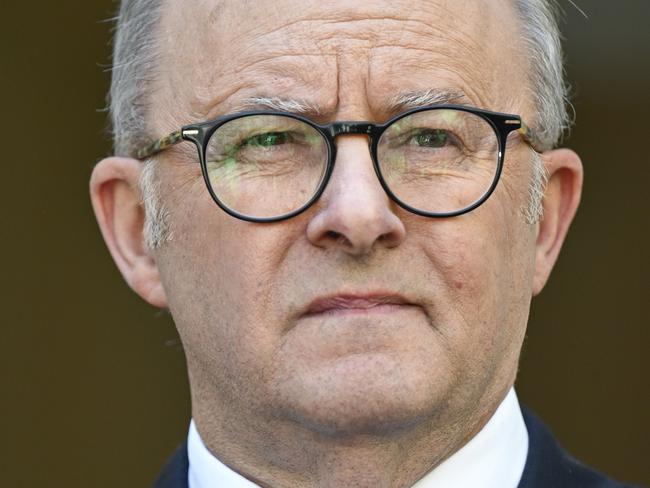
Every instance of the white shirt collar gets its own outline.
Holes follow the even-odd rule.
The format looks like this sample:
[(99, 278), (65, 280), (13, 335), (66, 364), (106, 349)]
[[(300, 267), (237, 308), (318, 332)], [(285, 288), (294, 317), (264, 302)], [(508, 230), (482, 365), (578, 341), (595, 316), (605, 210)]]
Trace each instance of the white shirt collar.
[(511, 389), (493, 415), (481, 430), (465, 445), (414, 485), (413, 488), (429, 488), (433, 487), (460, 488), (472, 487), (481, 488), (516, 488), (523, 473), (528, 451), (528, 433), (514, 389)]
[[(528, 434), (514, 389), (511, 389), (488, 422), (468, 443), (416, 483), (412, 488), (465, 488), (469, 486), (479, 488), (516, 488), (523, 473), (528, 451)], [(258, 486), (229, 468), (210, 453), (204, 444), (192, 419), (188, 436), (189, 488), (214, 488), (218, 487), (239, 488), (259, 488)]]
[(242, 476), (218, 460), (207, 448), (203, 442), (196, 428), (194, 420), (191, 420), (188, 438), (189, 478), (189, 488), (215, 488), (219, 487), (238, 488), (259, 488), (258, 486)]

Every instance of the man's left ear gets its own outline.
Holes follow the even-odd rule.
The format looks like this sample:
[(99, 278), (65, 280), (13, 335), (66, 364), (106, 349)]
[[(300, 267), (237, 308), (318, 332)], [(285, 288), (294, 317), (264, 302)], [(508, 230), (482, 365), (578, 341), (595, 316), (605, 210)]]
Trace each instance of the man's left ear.
[(558, 256), (569, 227), (574, 217), (580, 201), (583, 179), (583, 170), (580, 158), (574, 151), (567, 149), (558, 149), (545, 152), (542, 156), (548, 177), (548, 182), (543, 200), (543, 216), (538, 226), (536, 245), (535, 268), (533, 287), (533, 295), (539, 294), (546, 283)]

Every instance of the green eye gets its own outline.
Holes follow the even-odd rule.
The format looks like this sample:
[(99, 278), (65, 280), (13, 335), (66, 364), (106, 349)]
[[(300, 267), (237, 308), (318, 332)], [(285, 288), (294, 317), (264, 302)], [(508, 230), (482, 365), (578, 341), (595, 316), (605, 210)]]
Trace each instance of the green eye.
[(289, 142), (289, 137), (288, 133), (284, 132), (268, 132), (256, 135), (255, 135), (245, 140), (243, 145), (250, 146), (271, 147), (283, 144)]
[(413, 138), (414, 144), (418, 146), (436, 148), (444, 147), (448, 140), (448, 134), (445, 130), (437, 129), (432, 129), (430, 130), (422, 131), (414, 135)]

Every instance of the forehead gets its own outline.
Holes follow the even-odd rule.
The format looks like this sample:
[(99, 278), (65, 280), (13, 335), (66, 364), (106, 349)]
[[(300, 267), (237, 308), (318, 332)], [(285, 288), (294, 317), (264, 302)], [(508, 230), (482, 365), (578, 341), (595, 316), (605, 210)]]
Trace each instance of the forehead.
[(304, 101), (322, 114), (331, 115), (353, 108), (370, 116), (382, 113), (383, 107), (400, 95), (431, 90), (452, 90), (466, 95), (467, 103), (506, 112), (520, 87), (511, 80), (512, 67), (518, 60), (515, 41), (518, 27), (510, 0), (433, 0), (352, 2), (346, 1), (242, 0), (230, 1), (192, 0), (169, 3), (162, 20), (164, 65), (157, 90), (180, 106), (173, 108), (182, 117), (205, 118), (234, 110), (242, 100), (258, 97), (275, 97)]

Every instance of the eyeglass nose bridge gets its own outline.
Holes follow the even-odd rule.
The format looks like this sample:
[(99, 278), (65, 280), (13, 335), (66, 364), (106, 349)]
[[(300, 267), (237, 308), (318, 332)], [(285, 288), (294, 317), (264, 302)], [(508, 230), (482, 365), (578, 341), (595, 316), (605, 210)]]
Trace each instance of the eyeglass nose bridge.
[(387, 187), (383, 180), (378, 168), (376, 158), (376, 146), (378, 139), (385, 128), (385, 126), (375, 124), (365, 121), (339, 121), (320, 127), (328, 134), (330, 149), (330, 169), (325, 184), (327, 184), (337, 156), (337, 146), (335, 142), (336, 135), (363, 135), (368, 136), (368, 148), (372, 159), (375, 172), (382, 186), (386, 189)]
[(378, 126), (369, 122), (361, 121), (339, 121), (331, 124), (327, 127), (329, 134), (333, 138), (339, 135), (348, 134), (358, 134), (372, 136), (377, 130)]
[(373, 164), (374, 171), (378, 179), (381, 186), (389, 197), (397, 201), (388, 187), (379, 170), (376, 158), (376, 146), (380, 137), (388, 125), (379, 125), (366, 121), (337, 121), (322, 127), (329, 137), (330, 155), (329, 153), (330, 163), (329, 168), (325, 177), (321, 188), (314, 200), (320, 197), (325, 188), (329, 183), (333, 170), (337, 156), (337, 146), (334, 140), (337, 135), (363, 135), (368, 136), (368, 147)]

